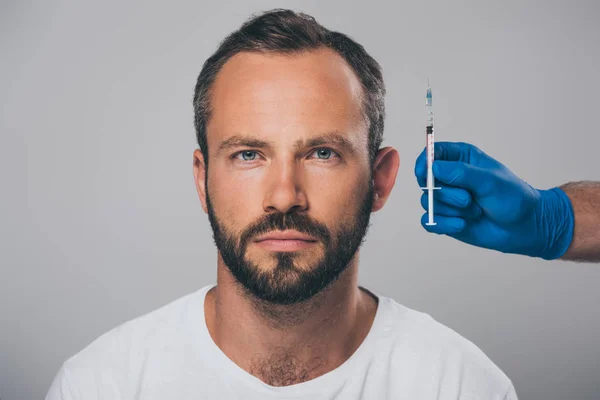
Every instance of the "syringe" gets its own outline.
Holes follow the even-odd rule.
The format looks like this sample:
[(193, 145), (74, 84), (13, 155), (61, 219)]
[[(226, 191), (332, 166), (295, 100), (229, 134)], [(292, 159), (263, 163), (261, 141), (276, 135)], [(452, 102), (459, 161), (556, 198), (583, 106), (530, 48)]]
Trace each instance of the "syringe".
[(427, 115), (426, 136), (427, 173), (427, 178), (426, 187), (421, 188), (428, 190), (428, 221), (425, 225), (436, 225), (433, 219), (434, 212), (433, 197), (433, 190), (441, 188), (439, 187), (435, 187), (432, 168), (434, 157), (434, 138), (433, 117), (432, 94), (428, 79), (428, 86), (426, 94), (426, 111)]

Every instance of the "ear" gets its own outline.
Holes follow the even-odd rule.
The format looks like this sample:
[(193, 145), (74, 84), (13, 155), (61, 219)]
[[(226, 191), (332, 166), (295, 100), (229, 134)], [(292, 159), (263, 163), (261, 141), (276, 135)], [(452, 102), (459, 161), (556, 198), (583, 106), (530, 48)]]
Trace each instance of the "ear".
[(204, 159), (202, 152), (198, 149), (196, 149), (193, 154), (193, 170), (195, 182), (199, 198), (201, 202), (204, 212), (208, 214), (208, 210), (206, 204), (206, 184), (205, 186), (206, 178), (206, 169)]
[(372, 212), (379, 211), (384, 205), (388, 198), (395, 183), (396, 178), (400, 163), (400, 159), (398, 151), (391, 147), (385, 147), (378, 151), (374, 164), (373, 180), (374, 182), (374, 200), (372, 210)]

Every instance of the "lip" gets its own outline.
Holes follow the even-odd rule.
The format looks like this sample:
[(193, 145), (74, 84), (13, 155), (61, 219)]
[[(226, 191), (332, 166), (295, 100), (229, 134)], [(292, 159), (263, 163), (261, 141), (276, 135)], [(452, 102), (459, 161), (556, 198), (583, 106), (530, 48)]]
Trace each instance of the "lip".
[(291, 231), (283, 231), (273, 232), (263, 235), (259, 237), (255, 240), (256, 242), (269, 241), (296, 241), (315, 242), (318, 240), (311, 236), (295, 231)]
[(261, 236), (255, 241), (257, 245), (264, 249), (269, 251), (286, 252), (291, 252), (305, 249), (314, 246), (317, 242), (317, 238), (294, 231), (280, 231), (278, 232), (274, 232)]

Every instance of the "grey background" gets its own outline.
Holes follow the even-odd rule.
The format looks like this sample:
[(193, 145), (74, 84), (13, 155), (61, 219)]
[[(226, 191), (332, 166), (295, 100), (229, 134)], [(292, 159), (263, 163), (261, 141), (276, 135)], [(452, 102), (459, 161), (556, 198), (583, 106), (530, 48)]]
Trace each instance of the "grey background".
[(0, 262), (0, 398), (7, 400), (42, 398), (61, 363), (108, 329), (215, 281), (216, 255), (207, 218), (202, 212), (193, 183), (192, 155), (195, 145), (191, 100), (195, 81), (203, 63), (224, 36), (237, 28), (251, 13), (282, 6), (310, 13), (328, 28), (345, 32), (362, 44), (382, 64), (388, 89), (385, 144), (398, 148), (402, 158), (397, 183), (387, 206), (373, 216), (373, 225), (361, 256), (361, 285), (431, 315), (477, 344), (513, 381), (521, 399), (600, 399), (600, 266), (540, 260), (488, 251), (425, 232), (420, 225), (420, 191), (413, 175), (414, 161), (424, 145), (424, 97), (427, 77), (432, 77), (437, 140), (466, 141), (476, 144), (537, 188), (549, 188), (570, 180), (599, 180), (597, 113), (599, 109), (600, 6), (597, 1), (394, 2), (244, 1), (131, 2), (123, 1), (15, 1), (1, 2), (0, 17), (1, 185)]

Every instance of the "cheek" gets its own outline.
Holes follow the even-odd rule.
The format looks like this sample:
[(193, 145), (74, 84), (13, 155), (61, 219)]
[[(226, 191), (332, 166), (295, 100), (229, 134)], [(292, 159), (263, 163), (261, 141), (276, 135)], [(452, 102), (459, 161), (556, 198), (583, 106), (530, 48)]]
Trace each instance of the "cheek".
[(226, 170), (209, 176), (208, 185), (208, 189), (212, 206), (216, 215), (231, 228), (238, 231), (254, 221), (260, 216), (261, 209), (261, 195), (259, 183), (256, 178), (250, 175), (237, 175)]
[(338, 176), (333, 179), (326, 179), (322, 177), (312, 180), (308, 190), (308, 196), (313, 214), (317, 218), (325, 223), (330, 227), (334, 227), (339, 226), (342, 222), (349, 221), (355, 218), (356, 212), (368, 188), (367, 184), (356, 175), (349, 177), (346, 176), (342, 177)]

